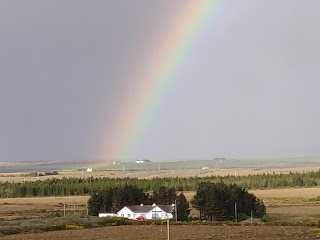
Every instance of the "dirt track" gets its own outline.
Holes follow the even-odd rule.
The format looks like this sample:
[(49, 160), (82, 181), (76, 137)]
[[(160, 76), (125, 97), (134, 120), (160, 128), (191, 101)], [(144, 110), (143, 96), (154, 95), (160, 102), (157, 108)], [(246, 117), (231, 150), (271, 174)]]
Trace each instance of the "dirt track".
[[(272, 240), (285, 240), (320, 239), (320, 233), (313, 233), (311, 228), (306, 227), (278, 226), (198, 226), (194, 225), (190, 226), (185, 225), (183, 226), (171, 226), (171, 240), (203, 240), (239, 239)], [(69, 230), (63, 231), (32, 234), (22, 234), (0, 237), (0, 239), (23, 240), (27, 239), (31, 240), (54, 239), (64, 240), (68, 239), (77, 240), (128, 240), (163, 240), (167, 239), (167, 235), (166, 226), (144, 225), (146, 226), (126, 226), (108, 227), (80, 230)]]

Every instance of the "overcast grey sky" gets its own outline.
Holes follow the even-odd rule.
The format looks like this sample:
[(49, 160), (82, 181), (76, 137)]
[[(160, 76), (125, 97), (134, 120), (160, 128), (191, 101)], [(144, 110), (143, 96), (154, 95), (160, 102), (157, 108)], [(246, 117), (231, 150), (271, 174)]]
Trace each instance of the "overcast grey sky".
[[(209, 159), (215, 157), (240, 158), (258, 158), (320, 156), (320, 96), (319, 92), (320, 86), (320, 0), (227, 0), (220, 3), (203, 32), (194, 42), (171, 88), (167, 89), (144, 138), (139, 143), (130, 158), (148, 158), (154, 160)], [(109, 135), (120, 112), (127, 95), (135, 82), (130, 76), (134, 74), (138, 67), (137, 63), (147, 59), (160, 33), (170, 27), (172, 17), (185, 4), (185, 0), (112, 0), (108, 1), (60, 0), (1, 0), (0, 5), (0, 161), (61, 160), (112, 159), (116, 156), (109, 156), (106, 138), (113, 139)]]

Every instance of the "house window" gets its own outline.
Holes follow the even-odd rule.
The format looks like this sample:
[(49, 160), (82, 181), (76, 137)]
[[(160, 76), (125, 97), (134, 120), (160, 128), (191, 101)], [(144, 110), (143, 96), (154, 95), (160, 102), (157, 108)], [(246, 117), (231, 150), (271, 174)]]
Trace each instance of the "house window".
[(132, 217), (131, 216), (131, 214), (128, 214), (128, 218)]
[(152, 219), (160, 219), (160, 217), (158, 213), (152, 213)]
[(122, 212), (121, 217), (124, 217), (124, 214)]

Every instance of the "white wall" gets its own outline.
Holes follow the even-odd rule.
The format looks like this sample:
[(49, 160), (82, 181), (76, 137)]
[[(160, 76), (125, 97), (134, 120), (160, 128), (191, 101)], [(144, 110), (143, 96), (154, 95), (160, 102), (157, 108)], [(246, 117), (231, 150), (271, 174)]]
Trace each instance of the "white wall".
[(99, 217), (116, 217), (117, 215), (118, 214), (110, 213), (99, 213)]
[(122, 208), (117, 214), (118, 217), (123, 217), (131, 219), (136, 219), (138, 216), (129, 209), (126, 207)]
[(146, 219), (167, 219), (169, 217), (170, 220), (171, 218), (172, 220), (173, 216), (171, 213), (167, 213), (162, 210), (162, 209), (157, 206), (156, 207), (151, 210), (151, 211), (147, 213)]

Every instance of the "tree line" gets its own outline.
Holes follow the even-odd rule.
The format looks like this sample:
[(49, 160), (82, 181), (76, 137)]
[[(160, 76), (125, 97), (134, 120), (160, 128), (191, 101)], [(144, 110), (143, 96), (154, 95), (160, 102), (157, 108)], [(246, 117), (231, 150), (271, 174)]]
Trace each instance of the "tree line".
[(235, 184), (226, 185), (226, 184), (222, 182), (217, 183), (201, 182), (192, 201), (193, 207), (199, 210), (201, 219), (203, 218), (211, 221), (234, 220), (245, 220), (249, 216), (260, 218), (266, 214), (266, 209), (264, 204), (261, 200), (257, 199), (255, 195), (248, 193), (248, 191)]
[(152, 194), (146, 193), (141, 189), (135, 186), (131, 185), (126, 185), (122, 187), (114, 187), (103, 190), (101, 190), (92, 193), (90, 198), (88, 202), (89, 215), (98, 215), (99, 212), (103, 212), (116, 213), (120, 210), (125, 206), (129, 206), (143, 204), (150, 205), (154, 203), (159, 204), (171, 205), (172, 204), (177, 203), (177, 220), (182, 221), (187, 220), (190, 212), (189, 208), (189, 204), (186, 199), (183, 193), (177, 194), (176, 190), (172, 188), (167, 188), (163, 186), (157, 190), (152, 192)]
[[(255, 195), (249, 193), (244, 189), (234, 184), (227, 185), (221, 182), (217, 183), (201, 182), (194, 197), (191, 202), (193, 207), (199, 210), (200, 214), (198, 218), (213, 221), (236, 220), (245, 220), (249, 215), (260, 218), (267, 212), (263, 202), (255, 197)], [(89, 214), (96, 215), (100, 212), (116, 213), (125, 206), (139, 205), (141, 203), (149, 205), (154, 203), (159, 204), (170, 204), (177, 203), (177, 221), (185, 221), (189, 219), (190, 210), (189, 203), (186, 199), (183, 193), (178, 194), (174, 188), (167, 188), (162, 186), (157, 190), (152, 191), (152, 193), (146, 193), (141, 189), (135, 186), (126, 185), (123, 187), (114, 187), (92, 193), (88, 203)]]
[(228, 185), (234, 183), (243, 188), (248, 189), (267, 189), (274, 188), (297, 187), (310, 187), (320, 185), (320, 170), (315, 172), (293, 173), (291, 172), (287, 174), (262, 174), (243, 176), (211, 176), (207, 177), (169, 178), (140, 179), (136, 178), (96, 178), (92, 177), (84, 178), (65, 178), (59, 179), (55, 178), (35, 181), (15, 182), (0, 182), (0, 198), (15, 197), (51, 196), (87, 195), (100, 190), (115, 187), (122, 187), (126, 185), (134, 185), (146, 192), (158, 189), (162, 186), (169, 188), (173, 188), (180, 191), (196, 191), (198, 188), (201, 182), (206, 182), (215, 183), (222, 182)]

